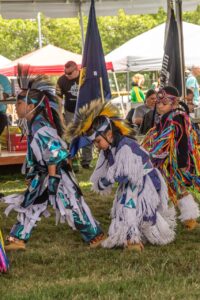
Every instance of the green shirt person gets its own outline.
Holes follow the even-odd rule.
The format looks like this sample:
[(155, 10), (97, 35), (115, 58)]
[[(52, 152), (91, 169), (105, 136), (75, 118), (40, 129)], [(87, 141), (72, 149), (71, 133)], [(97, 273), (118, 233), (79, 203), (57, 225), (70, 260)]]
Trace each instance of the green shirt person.
[(144, 82), (144, 76), (141, 74), (135, 74), (132, 79), (132, 86), (130, 98), (131, 98), (131, 102), (136, 103), (143, 103), (145, 98), (145, 96), (141, 88)]

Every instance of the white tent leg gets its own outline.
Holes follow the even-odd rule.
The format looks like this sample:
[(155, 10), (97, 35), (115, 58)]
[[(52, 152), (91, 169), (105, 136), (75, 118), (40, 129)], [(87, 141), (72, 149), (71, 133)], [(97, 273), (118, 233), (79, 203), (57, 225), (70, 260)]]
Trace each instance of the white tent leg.
[(121, 108), (124, 119), (125, 117), (125, 112), (123, 102), (123, 98), (120, 94), (119, 86), (117, 80), (116, 73), (114, 72), (112, 72), (115, 84), (117, 91), (118, 97), (121, 97)]
[(114, 80), (116, 87), (118, 95), (119, 96), (120, 96), (120, 92), (119, 87), (116, 76), (116, 73), (114, 71), (112, 72)]
[(82, 0), (80, 0), (79, 3), (79, 15), (80, 19), (79, 20), (81, 31), (82, 47), (82, 53), (83, 55), (84, 47), (84, 42), (85, 44), (84, 35), (84, 26), (83, 22), (82, 7)]
[(39, 48), (42, 48), (42, 39), (41, 24), (41, 14), (39, 11), (37, 15), (38, 27), (38, 34)]

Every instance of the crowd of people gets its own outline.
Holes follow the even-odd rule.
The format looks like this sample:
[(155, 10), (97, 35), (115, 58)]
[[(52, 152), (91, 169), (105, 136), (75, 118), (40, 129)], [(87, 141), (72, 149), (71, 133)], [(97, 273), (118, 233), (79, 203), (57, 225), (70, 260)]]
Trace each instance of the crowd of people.
[[(6, 272), (8, 265), (5, 251), (24, 250), (35, 226), (42, 216), (48, 217), (50, 204), (55, 211), (56, 223), (65, 222), (73, 229), (79, 231), (82, 238), (92, 249), (100, 246), (107, 248), (121, 247), (140, 252), (144, 249), (145, 244), (165, 245), (172, 242), (176, 235), (176, 208), (180, 209), (178, 218), (189, 231), (198, 227), (199, 207), (194, 198), (192, 191), (200, 191), (200, 150), (198, 142), (198, 131), (190, 119), (190, 114), (198, 104), (195, 95), (196, 82), (192, 77), (197, 76), (197, 70), (188, 76), (186, 102), (181, 102), (176, 87), (169, 86), (158, 89), (149, 89), (144, 97), (141, 86), (145, 79), (138, 75), (133, 78), (133, 84), (131, 95), (132, 103), (141, 103), (129, 115), (129, 122), (121, 117), (118, 108), (110, 102), (104, 102), (100, 99), (94, 99), (87, 107), (80, 109), (78, 118), (74, 118), (78, 89), (79, 71), (77, 66), (73, 61), (65, 64), (65, 74), (58, 79), (57, 86), (57, 96), (52, 84), (46, 76), (30, 76), (27, 66), (18, 66), (18, 81), (20, 89), (16, 102), (16, 110), (19, 118), (28, 131), (27, 139), (28, 143), (26, 162), (23, 167), (27, 185), (26, 192), (2, 197), (1, 201), (7, 204), (6, 214), (13, 210), (17, 212), (17, 220), (11, 229), (4, 246), (3, 240), (0, 235), (0, 272)], [(94, 191), (106, 196), (117, 182), (117, 187), (111, 211), (111, 221), (108, 233), (104, 233), (99, 223), (94, 217), (84, 198), (73, 171), (72, 157), (67, 144), (75, 138), (85, 139), (86, 154), (82, 151), (82, 166), (88, 168), (92, 159), (92, 147), (95, 146), (99, 152), (98, 161), (90, 179)], [(135, 130), (145, 136), (141, 144), (136, 141)], [(73, 151), (73, 142), (70, 147)], [(64, 100), (64, 112), (62, 108)]]
[[(133, 89), (136, 87), (144, 94), (142, 91), (144, 82), (144, 75), (136, 74), (132, 79), (132, 84), (133, 88), (131, 90), (130, 95), (130, 99), (133, 107), (131, 109), (128, 113), (126, 117), (129, 123), (134, 127), (136, 132), (141, 135), (145, 135), (153, 125), (159, 117), (158, 111), (156, 109), (156, 95), (159, 89), (159, 84), (160, 86), (159, 80), (155, 83), (154, 83), (150, 89), (146, 91), (143, 101), (141, 101), (141, 97), (137, 92), (133, 98)], [(199, 87), (197, 78), (200, 74), (200, 67), (193, 66), (189, 72), (186, 81), (186, 92), (185, 99), (179, 101), (179, 107), (180, 105), (184, 111), (189, 115), (194, 113), (194, 110), (200, 106), (200, 102)], [(195, 123), (193, 126), (197, 133), (199, 139), (200, 141), (200, 132), (199, 125)], [(138, 84), (138, 78), (141, 79)], [(138, 97), (137, 99), (136, 94)]]

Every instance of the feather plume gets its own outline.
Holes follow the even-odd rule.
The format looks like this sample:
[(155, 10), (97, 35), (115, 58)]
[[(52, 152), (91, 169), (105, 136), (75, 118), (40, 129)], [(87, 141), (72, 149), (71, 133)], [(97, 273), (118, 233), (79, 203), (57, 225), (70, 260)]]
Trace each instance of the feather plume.
[(120, 113), (117, 107), (110, 102), (110, 101), (102, 103), (102, 99), (97, 99), (92, 101), (88, 104), (84, 106), (78, 111), (76, 115), (76, 119), (73, 122), (68, 125), (67, 130), (67, 136), (69, 139), (77, 137), (86, 134), (86, 133), (91, 127), (94, 120), (97, 116), (105, 116), (111, 119), (115, 125), (115, 126), (119, 128), (120, 132), (124, 135), (129, 135), (133, 133), (133, 131), (126, 121), (120, 118)]
[(38, 90), (44, 93), (45, 95), (55, 97), (55, 90), (54, 86), (50, 80), (48, 76), (44, 75), (32, 75), (31, 73), (31, 69), (30, 65), (26, 65), (18, 64), (17, 68), (18, 74), (17, 79), (20, 89), (25, 90), (29, 90), (27, 89), (34, 90)]

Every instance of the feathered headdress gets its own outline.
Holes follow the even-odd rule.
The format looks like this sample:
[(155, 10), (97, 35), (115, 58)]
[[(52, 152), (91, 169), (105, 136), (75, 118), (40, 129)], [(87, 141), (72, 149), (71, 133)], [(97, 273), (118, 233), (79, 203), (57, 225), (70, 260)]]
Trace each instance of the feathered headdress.
[[(103, 104), (101, 99), (97, 99), (92, 101), (88, 104), (81, 108), (78, 112), (75, 119), (67, 128), (67, 134), (68, 138), (76, 138), (87, 134), (91, 127), (96, 117), (100, 116), (104, 116), (106, 117), (108, 121), (111, 120), (117, 128), (118, 128), (122, 135), (131, 135), (133, 132), (133, 130), (129, 125), (124, 119), (120, 118), (120, 113), (117, 107), (110, 102), (110, 101), (104, 103)], [(103, 128), (102, 126), (102, 130), (103, 132)]]
[[(51, 109), (57, 110), (58, 108), (58, 104), (56, 100), (55, 91), (55, 89), (51, 81), (50, 81), (48, 76), (44, 75), (37, 75), (33, 76), (31, 73), (31, 69), (29, 65), (26, 65), (18, 64), (18, 74), (17, 78), (19, 87), (20, 87), (21, 91), (26, 91), (26, 96), (24, 97), (20, 97), (20, 93), (19, 92), (18, 99), (24, 99), (28, 104), (32, 103), (36, 105), (37, 106), (45, 107), (49, 118), (50, 122), (53, 123), (53, 119)], [(37, 91), (41, 93), (41, 97), (39, 98), (31, 96), (31, 91)]]
[[(82, 148), (92, 143), (98, 135), (103, 135), (108, 129), (112, 129), (112, 123), (118, 128), (122, 135), (130, 135), (134, 133), (133, 129), (129, 126), (127, 122), (120, 117), (120, 113), (117, 107), (113, 105), (110, 101), (103, 103), (101, 99), (97, 99), (92, 101), (88, 104), (83, 107), (76, 113), (75, 121), (68, 125), (66, 133), (67, 133), (67, 138), (72, 141), (70, 145), (70, 154), (73, 158), (81, 147)], [(97, 117), (104, 117), (102, 122), (100, 122), (99, 126), (92, 126), (94, 122)]]

